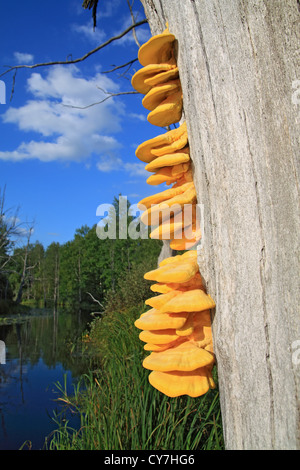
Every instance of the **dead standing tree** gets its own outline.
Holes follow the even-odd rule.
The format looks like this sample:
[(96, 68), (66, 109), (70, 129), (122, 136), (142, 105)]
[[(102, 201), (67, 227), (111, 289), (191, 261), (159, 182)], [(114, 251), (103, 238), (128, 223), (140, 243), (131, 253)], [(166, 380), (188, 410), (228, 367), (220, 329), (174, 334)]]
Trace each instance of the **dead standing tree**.
[(187, 124), (198, 201), (205, 206), (205, 243), (199, 258), (200, 270), (217, 305), (213, 321), (214, 344), (217, 360), (222, 415), (226, 449), (296, 449), (300, 447), (299, 421), (299, 363), (293, 350), (300, 340), (299, 236), (300, 230), (299, 197), (299, 110), (293, 98), (295, 80), (300, 78), (299, 66), (299, 3), (295, 0), (227, 0), (141, 0), (153, 34), (161, 33), (168, 23), (170, 32), (177, 38), (180, 78), (183, 90), (184, 114)]
[[(296, 65), (299, 53), (299, 0), (180, 0), (141, 0), (153, 34), (162, 33), (168, 21), (170, 31), (177, 37), (179, 71), (184, 101), (184, 114), (187, 124), (198, 201), (205, 206), (205, 243), (199, 258), (200, 270), (217, 305), (213, 322), (214, 344), (217, 359), (222, 416), (227, 449), (300, 449), (299, 426), (299, 364), (293, 348), (300, 341), (299, 316), (300, 293), (299, 282), (299, 159), (297, 155), (299, 130), (299, 105), (298, 94), (300, 72)], [(11, 67), (6, 72), (51, 65), (78, 63), (146, 21), (133, 25), (124, 32), (75, 60)], [(86, 0), (86, 7), (96, 10), (98, 1)]]

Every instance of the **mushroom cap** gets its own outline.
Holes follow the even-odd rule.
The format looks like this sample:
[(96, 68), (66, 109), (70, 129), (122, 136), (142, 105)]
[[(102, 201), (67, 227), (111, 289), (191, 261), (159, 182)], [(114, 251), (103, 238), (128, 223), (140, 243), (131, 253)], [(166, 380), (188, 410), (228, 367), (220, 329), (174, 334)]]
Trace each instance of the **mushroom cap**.
[(171, 329), (153, 330), (143, 330), (139, 335), (139, 339), (144, 342), (146, 343), (150, 343), (159, 345), (164, 344), (171, 343), (179, 338), (176, 334), (176, 330), (169, 328)]
[(182, 90), (169, 95), (152, 111), (148, 114), (147, 119), (150, 124), (161, 127), (165, 127), (176, 123), (180, 121), (182, 114), (183, 101), (182, 98)]
[(167, 285), (169, 289), (179, 290), (183, 290), (184, 291), (189, 290), (200, 289), (205, 290), (204, 283), (203, 279), (200, 273), (201, 272), (197, 272), (193, 278), (186, 282), (180, 283), (169, 283), (165, 285)]
[(180, 292), (173, 290), (165, 294), (163, 294), (156, 296), (150, 298), (145, 301), (145, 304), (150, 306), (156, 309), (160, 310), (161, 308), (164, 304), (178, 295)]
[(138, 59), (141, 65), (146, 66), (150, 64), (155, 64), (168, 62), (173, 56), (173, 48), (175, 36), (169, 32), (167, 28), (162, 34), (159, 34), (152, 37), (144, 44), (139, 48), (138, 55)]
[(156, 283), (156, 284), (151, 285), (150, 288), (153, 292), (155, 292), (163, 294), (167, 293), (173, 290), (174, 289), (167, 284)]
[(185, 226), (181, 229), (174, 233), (173, 238), (170, 243), (170, 247), (175, 250), (180, 250), (189, 249), (195, 246), (201, 239), (201, 231), (200, 227), (196, 228), (195, 229), (196, 223), (192, 223), (191, 225)]
[(172, 166), (183, 163), (189, 162), (190, 160), (189, 151), (189, 147), (185, 147), (185, 148), (175, 152), (158, 157), (154, 160), (145, 166), (146, 170), (151, 172), (163, 167), (167, 167)]
[(178, 337), (175, 341), (168, 343), (164, 344), (160, 344), (146, 343), (144, 346), (144, 350), (149, 351), (154, 351), (158, 352), (159, 351), (163, 351), (169, 348), (182, 343), (182, 342), (186, 341), (186, 338), (182, 338)]
[(183, 233), (180, 238), (177, 238), (170, 241), (170, 248), (173, 250), (179, 251), (184, 250), (188, 250), (191, 248), (195, 247), (195, 245), (199, 243), (201, 239), (201, 232), (199, 235), (193, 238), (186, 238)]
[(188, 316), (185, 323), (180, 327), (178, 328), (176, 328), (176, 334), (180, 337), (186, 337), (192, 335), (194, 331), (195, 326), (194, 325), (194, 314), (191, 312)]
[(180, 283), (187, 282), (193, 278), (199, 271), (197, 260), (197, 250), (190, 250), (183, 254), (169, 257), (161, 261), (158, 268), (154, 270), (145, 273), (144, 278), (150, 280), (162, 283)]
[(174, 263), (181, 264), (182, 260), (186, 262), (195, 263), (197, 263), (197, 252), (196, 250), (192, 250), (182, 254), (165, 258), (159, 263), (160, 268), (161, 267), (171, 263)]
[(170, 188), (166, 190), (156, 194), (147, 197), (143, 199), (138, 203), (138, 207), (142, 210), (150, 208), (153, 205), (166, 201), (171, 198), (186, 191), (193, 183), (189, 182), (175, 188)]
[[(171, 168), (171, 174), (178, 177), (179, 176), (186, 172), (190, 169), (190, 163), (189, 161), (187, 162), (179, 163), (172, 166), (162, 167), (165, 168)], [(159, 171), (158, 169), (157, 171)]]
[(201, 311), (214, 308), (215, 307), (215, 303), (212, 298), (201, 289), (194, 289), (177, 294), (176, 297), (170, 300), (164, 304), (161, 309), (162, 312), (175, 312), (185, 311), (190, 312)]
[(188, 182), (192, 182), (193, 180), (193, 176), (192, 169), (190, 169), (186, 172), (185, 172), (181, 178), (178, 178), (177, 183), (174, 184), (173, 187), (174, 188)]
[(193, 248), (195, 247), (198, 242), (199, 244), (200, 239), (196, 239), (188, 240), (183, 237), (182, 239), (175, 239), (170, 241), (170, 248), (175, 251), (190, 250), (188, 249)]
[(151, 239), (161, 239), (166, 240), (172, 238), (173, 238), (174, 233), (183, 228), (183, 222), (181, 217), (177, 218), (176, 217), (181, 214), (176, 214), (175, 217), (171, 217), (170, 219), (166, 221), (161, 223), (158, 227), (151, 231), (150, 236)]
[(166, 219), (166, 217), (170, 217), (171, 213), (175, 214), (182, 211), (183, 206), (186, 204), (194, 204), (197, 199), (196, 191), (193, 183), (186, 191), (167, 200), (163, 202), (159, 203), (155, 205), (151, 205), (141, 216), (141, 221), (146, 225), (155, 225)]
[(175, 216), (181, 220), (182, 220), (182, 206), (179, 204), (174, 204), (170, 206), (166, 203), (159, 203), (159, 207), (154, 206), (143, 213), (140, 218), (141, 222), (147, 225), (157, 226), (162, 223), (169, 219), (173, 216)]
[(152, 76), (153, 77), (150, 77), (145, 80), (145, 84), (152, 87), (157, 85), (161, 83), (164, 83), (170, 80), (173, 80), (179, 77), (179, 70), (177, 66), (178, 65), (170, 64), (170, 69)]
[(165, 82), (178, 77), (178, 66), (166, 63), (162, 63), (160, 64), (150, 64), (142, 68), (135, 73), (132, 78), (131, 83), (135, 90), (142, 94), (147, 94), (154, 85)]
[(145, 273), (144, 277), (146, 280), (150, 280), (163, 283), (170, 283), (174, 282), (175, 283), (186, 282), (190, 280), (199, 270), (197, 263), (192, 264), (187, 262), (180, 264), (174, 264), (163, 266), (151, 271)]
[(198, 397), (205, 394), (211, 388), (215, 387), (209, 370), (205, 367), (188, 372), (178, 371), (167, 372), (153, 371), (149, 374), (149, 381), (152, 386), (164, 394), (170, 397), (177, 397), (183, 395), (187, 395), (191, 397)]
[(152, 330), (175, 329), (181, 328), (185, 323), (189, 315), (189, 314), (185, 312), (174, 314), (162, 313), (154, 308), (144, 314), (134, 323), (137, 328), (143, 330)]
[[(186, 146), (188, 141), (186, 121), (177, 128), (155, 137), (144, 142), (140, 144), (137, 148), (135, 153), (136, 157), (142, 161), (149, 163), (157, 157), (163, 155), (171, 153)], [(155, 153), (159, 151), (159, 155)]]
[(155, 172), (155, 173), (148, 177), (147, 181), (146, 179), (147, 184), (152, 185), (156, 185), (164, 183), (169, 184), (176, 182), (188, 169), (185, 168), (180, 165), (175, 165), (181, 167), (177, 169), (182, 171), (180, 172), (182, 173), (176, 174), (176, 169), (173, 168), (175, 167), (167, 167), (161, 168)]
[(157, 171), (146, 180), (148, 184), (153, 185), (157, 185), (162, 183), (166, 183), (168, 184), (172, 183), (176, 181), (183, 176), (184, 173), (188, 171), (190, 167), (190, 163), (189, 162), (183, 163), (172, 166), (169, 166), (158, 169)]
[(204, 367), (213, 363), (214, 361), (214, 356), (204, 349), (199, 347), (194, 343), (190, 341), (187, 341), (161, 352), (153, 352), (143, 360), (143, 367), (147, 369), (165, 372), (170, 371), (191, 371), (201, 367)]
[(168, 96), (177, 92), (180, 90), (181, 94), (181, 87), (180, 80), (175, 80), (169, 81), (165, 83), (159, 84), (151, 88), (142, 101), (142, 105), (148, 110), (152, 111), (160, 105)]
[(179, 270), (190, 271), (196, 269), (193, 273), (189, 272), (187, 279), (181, 280), (167, 280), (166, 283), (176, 283), (187, 282), (195, 276), (195, 274), (199, 272), (197, 261), (197, 250), (191, 250), (182, 254), (168, 257), (160, 261), (159, 266), (156, 270), (153, 270), (145, 274), (146, 278), (150, 280), (154, 280), (158, 282), (164, 282), (156, 279), (155, 276), (165, 273), (172, 274), (173, 271), (178, 269)]
[(169, 345), (155, 345), (150, 343), (146, 343), (144, 346), (144, 350), (149, 351), (163, 351), (167, 349), (168, 349)]
[(150, 289), (154, 292), (155, 292), (163, 294), (167, 293), (173, 290), (180, 291), (185, 291), (189, 290), (200, 289), (205, 290), (205, 288), (203, 280), (201, 275), (198, 271), (195, 276), (189, 281), (180, 283), (161, 283), (151, 284)]

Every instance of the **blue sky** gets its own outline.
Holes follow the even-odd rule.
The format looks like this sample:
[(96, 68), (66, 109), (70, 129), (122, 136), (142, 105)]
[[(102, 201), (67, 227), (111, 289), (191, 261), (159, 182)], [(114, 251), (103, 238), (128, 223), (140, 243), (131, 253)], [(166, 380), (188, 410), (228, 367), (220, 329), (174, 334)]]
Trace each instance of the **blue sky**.
[[(63, 243), (73, 238), (76, 229), (85, 224), (91, 226), (99, 221), (95, 211), (100, 204), (109, 203), (120, 193), (125, 196), (134, 204), (146, 196), (165, 189), (147, 185), (145, 165), (135, 157), (135, 148), (142, 142), (162, 133), (160, 129), (146, 122), (147, 112), (142, 106), (142, 95), (128, 95), (111, 98), (101, 104), (85, 109), (78, 109), (105, 98), (105, 91), (114, 93), (132, 91), (130, 80), (134, 71), (141, 67), (138, 62), (123, 76), (125, 69), (109, 74), (100, 73), (137, 57), (138, 47), (130, 34), (93, 55), (83, 62), (73, 65), (44, 67), (33, 69), (22, 69), (17, 72), (13, 95), (10, 101), (13, 79), (13, 74), (9, 73), (0, 78), (6, 85), (6, 104), (0, 104), (0, 188), (6, 187), (6, 205), (10, 207), (20, 206), (19, 218), (22, 222), (35, 220), (35, 226), (32, 241), (38, 240), (46, 246), (53, 241)], [(97, 27), (93, 32), (91, 11), (82, 9), (82, 0), (21, 1), (17, 2), (1, 2), (0, 13), (0, 72), (6, 71), (6, 65), (29, 64), (80, 57), (103, 42), (121, 32), (132, 23), (126, 0), (100, 0)], [(147, 23), (136, 30), (141, 44), (147, 41), (151, 35)], [(133, 7), (138, 22), (144, 18), (143, 8), (139, 0), (135, 0)]]

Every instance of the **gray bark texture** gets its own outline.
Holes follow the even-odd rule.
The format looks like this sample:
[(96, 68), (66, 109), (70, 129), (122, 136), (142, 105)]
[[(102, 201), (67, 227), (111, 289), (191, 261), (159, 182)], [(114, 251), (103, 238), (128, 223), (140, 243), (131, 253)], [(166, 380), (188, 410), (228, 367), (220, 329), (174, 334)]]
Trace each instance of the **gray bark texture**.
[(298, 0), (141, 0), (153, 35), (161, 33), (167, 25), (177, 39), (178, 63), (183, 91), (184, 114), (187, 124), (198, 202), (203, 205), (205, 214), (203, 247), (199, 254), (199, 268), (207, 283), (208, 292), (217, 303), (213, 318), (214, 349), (216, 354), (225, 444), (227, 449), (300, 449), (300, 406), (299, 402), (300, 336), (299, 235), (300, 231), (299, 194), (299, 125), (300, 109), (299, 32), (300, 6)]

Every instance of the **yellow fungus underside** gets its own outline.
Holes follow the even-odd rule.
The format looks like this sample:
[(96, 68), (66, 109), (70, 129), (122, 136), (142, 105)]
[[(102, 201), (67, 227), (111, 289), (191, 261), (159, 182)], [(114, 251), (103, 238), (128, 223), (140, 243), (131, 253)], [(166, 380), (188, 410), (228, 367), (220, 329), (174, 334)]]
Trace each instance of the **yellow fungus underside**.
[(181, 91), (171, 94), (164, 100), (152, 111), (148, 114), (147, 119), (150, 124), (161, 127), (165, 127), (176, 123), (180, 121), (182, 113), (182, 108), (183, 104), (182, 97), (182, 92)]
[(203, 348), (199, 347), (194, 343), (188, 341), (162, 352), (153, 352), (143, 360), (143, 367), (152, 370), (160, 371), (164, 372), (176, 370), (179, 371), (190, 371), (212, 364), (214, 361), (214, 356)]
[(161, 312), (174, 312), (174, 313), (182, 311), (201, 311), (214, 308), (215, 307), (215, 303), (213, 299), (201, 289), (196, 289), (183, 292), (179, 294), (174, 298), (165, 303), (161, 308)]
[(149, 374), (149, 381), (152, 386), (164, 394), (170, 397), (176, 397), (184, 395), (187, 395), (191, 397), (198, 397), (205, 394), (211, 388), (215, 388), (210, 372), (204, 367), (188, 372), (172, 371), (174, 372), (166, 372), (154, 371)]

